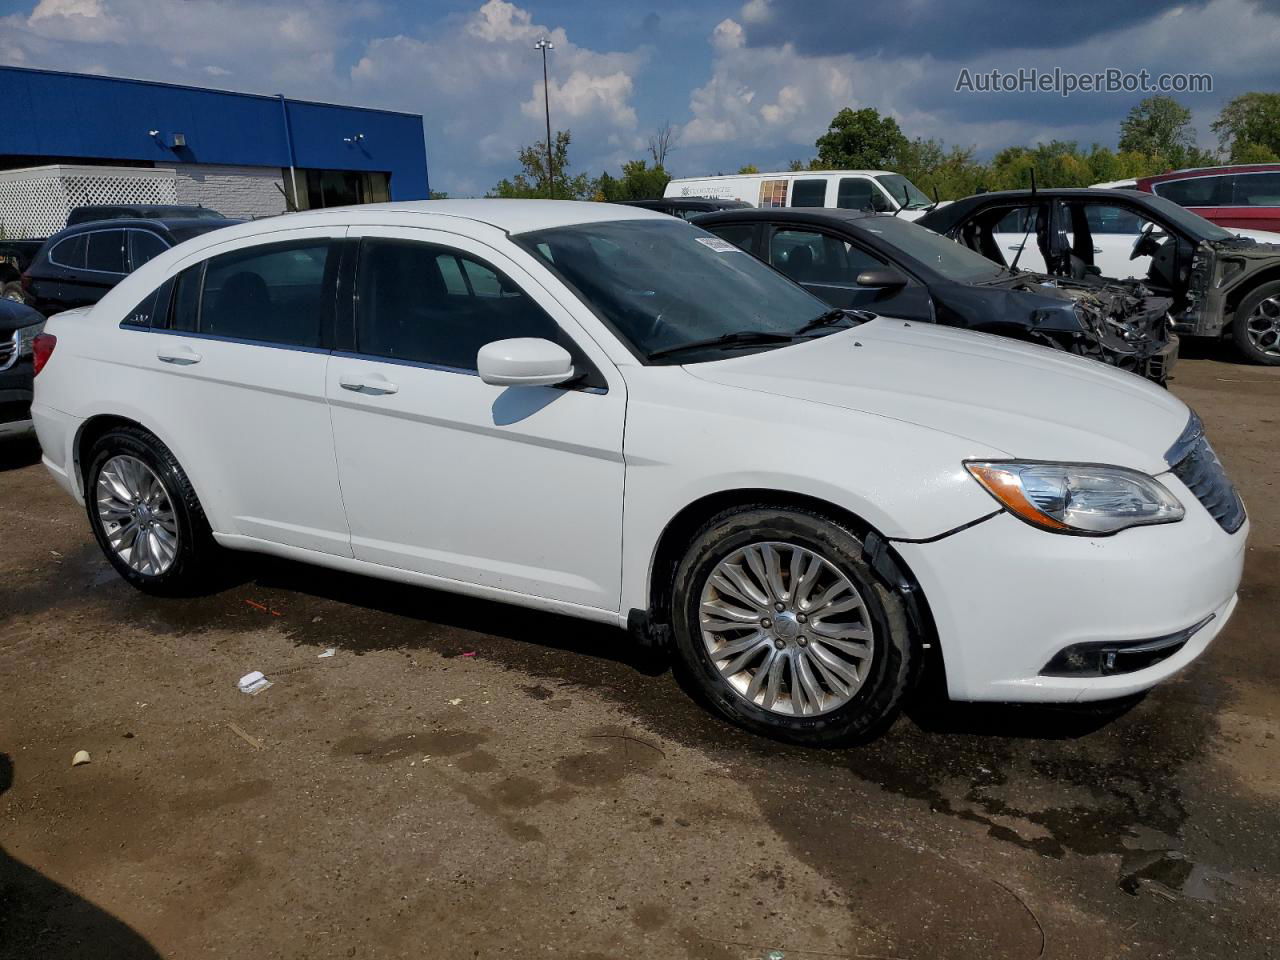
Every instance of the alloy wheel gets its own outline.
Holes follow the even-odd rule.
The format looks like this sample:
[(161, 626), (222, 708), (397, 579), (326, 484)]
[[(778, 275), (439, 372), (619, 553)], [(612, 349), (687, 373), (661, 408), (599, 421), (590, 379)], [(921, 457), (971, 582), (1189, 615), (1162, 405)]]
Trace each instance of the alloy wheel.
[(1271, 356), (1280, 356), (1280, 296), (1272, 296), (1261, 300), (1255, 307), (1245, 323), (1248, 336), (1253, 345), (1262, 353)]
[(850, 702), (868, 677), (875, 651), (875, 636), (869, 612), (858, 589), (840, 570), (813, 550), (790, 543), (760, 541), (736, 550), (717, 564), (704, 585), (700, 599), (699, 623), (705, 649), (716, 669), (738, 695), (760, 708), (786, 716), (815, 716), (832, 711)]
[(160, 576), (171, 567), (178, 553), (179, 534), (176, 515), (168, 494), (156, 474), (140, 459), (127, 455), (118, 455), (109, 459), (100, 470), (96, 486), (96, 507), (108, 542), (115, 553), (130, 569), (147, 576)]

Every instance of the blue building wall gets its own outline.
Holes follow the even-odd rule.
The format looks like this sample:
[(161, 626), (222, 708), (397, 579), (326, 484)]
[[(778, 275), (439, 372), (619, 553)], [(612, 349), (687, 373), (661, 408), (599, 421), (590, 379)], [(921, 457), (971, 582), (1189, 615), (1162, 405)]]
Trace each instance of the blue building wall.
[[(389, 173), (392, 200), (425, 199), (429, 194), (422, 116), (141, 81), (0, 66), (0, 90), (4, 91), (7, 118), (0, 139), (0, 154), (78, 159), (269, 166), (284, 168), (291, 166), (287, 118), (295, 167)], [(186, 147), (167, 148), (173, 133), (185, 134)], [(357, 143), (343, 141), (364, 134)]]

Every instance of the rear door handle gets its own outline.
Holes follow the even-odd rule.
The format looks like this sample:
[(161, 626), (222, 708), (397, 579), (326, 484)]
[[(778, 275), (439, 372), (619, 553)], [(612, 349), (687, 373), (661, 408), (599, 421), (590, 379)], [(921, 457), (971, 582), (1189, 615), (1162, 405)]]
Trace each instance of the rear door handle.
[(1014, 251), (1022, 249), (1023, 245), (1021, 244), (1016, 244), (1014, 245), (1010, 245), (1007, 249)]
[(398, 392), (398, 385), (380, 376), (361, 378), (348, 375), (339, 376), (339, 384), (344, 389), (368, 395), (381, 395), (394, 394)]
[(171, 351), (164, 348), (160, 349), (156, 355), (158, 359), (164, 362), (180, 365), (190, 365), (200, 362), (203, 356), (188, 347), (182, 347)]

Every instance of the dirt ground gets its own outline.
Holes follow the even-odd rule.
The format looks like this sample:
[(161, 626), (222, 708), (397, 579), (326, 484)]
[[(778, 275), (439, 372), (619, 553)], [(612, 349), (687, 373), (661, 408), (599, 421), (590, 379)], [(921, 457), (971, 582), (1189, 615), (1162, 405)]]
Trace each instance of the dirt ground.
[[(1051, 710), (916, 703), (885, 737), (859, 750), (820, 751), (783, 747), (736, 731), (695, 707), (666, 670), (639, 655), (621, 633), (542, 614), (245, 557), (242, 582), (208, 598), (165, 602), (137, 594), (115, 576), (94, 546), (84, 515), (47, 478), (30, 443), (0, 448), (0, 957), (9, 958), (685, 958), (870, 958), (1271, 957), (1280, 955), (1280, 506), (1277, 502), (1280, 371), (1241, 366), (1214, 352), (1183, 360), (1172, 389), (1198, 409), (1250, 509), (1254, 529), (1236, 618), (1201, 661), (1117, 718)], [(237, 691), (236, 678), (258, 668), (276, 683), (254, 698)], [(72, 754), (83, 748), (93, 762), (72, 768)]]

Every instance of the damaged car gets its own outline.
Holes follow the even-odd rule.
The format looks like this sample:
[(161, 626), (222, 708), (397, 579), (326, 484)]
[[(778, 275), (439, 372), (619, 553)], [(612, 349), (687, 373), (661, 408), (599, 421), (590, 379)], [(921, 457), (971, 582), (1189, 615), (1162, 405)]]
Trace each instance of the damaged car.
[(1280, 366), (1280, 243), (1267, 242), (1268, 234), (1249, 235), (1218, 226), (1163, 197), (1127, 190), (1064, 188), (996, 192), (972, 196), (930, 212), (918, 222), (982, 254), (998, 265), (1015, 264), (1066, 279), (1089, 282), (1099, 277), (1114, 279), (1136, 278), (1156, 295), (1171, 299), (1172, 329), (1178, 334), (1208, 338), (1230, 337), (1247, 361)]
[(889, 215), (830, 209), (801, 211), (754, 209), (718, 212), (697, 218), (696, 224), (764, 260), (836, 308), (863, 310), (895, 317), (981, 331), (1048, 346), (1089, 357), (1164, 384), (1177, 356), (1178, 340), (1168, 329), (1169, 297), (1157, 295), (1140, 282), (1107, 282), (1095, 277), (1075, 279), (1012, 269), (996, 264), (916, 224)]

